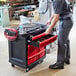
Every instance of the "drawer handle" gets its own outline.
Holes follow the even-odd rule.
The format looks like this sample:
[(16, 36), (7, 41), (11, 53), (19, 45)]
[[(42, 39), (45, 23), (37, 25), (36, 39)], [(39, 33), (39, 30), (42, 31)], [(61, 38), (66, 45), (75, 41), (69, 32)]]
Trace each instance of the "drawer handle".
[(32, 36), (32, 40), (36, 40), (46, 35), (47, 34), (44, 33), (37, 35), (33, 37)]

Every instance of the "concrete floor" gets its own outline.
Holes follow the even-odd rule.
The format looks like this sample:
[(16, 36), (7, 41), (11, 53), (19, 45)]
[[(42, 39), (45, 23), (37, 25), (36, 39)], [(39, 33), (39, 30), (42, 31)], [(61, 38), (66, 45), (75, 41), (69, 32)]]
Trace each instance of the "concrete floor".
[[(6, 38), (4, 37), (3, 32), (4, 28), (0, 28), (0, 76), (76, 76), (76, 39), (75, 41), (76, 37), (76, 25), (75, 27), (76, 23), (75, 21), (76, 19), (75, 17), (74, 19), (74, 25), (70, 33), (70, 36), (69, 37), (71, 41), (71, 46), (70, 44), (71, 48), (71, 64), (69, 65), (65, 65), (65, 69), (61, 70), (53, 70), (48, 68), (49, 65), (55, 63), (57, 55), (56, 57), (57, 53), (57, 51), (51, 52), (51, 54), (47, 54), (47, 56), (43, 63), (40, 64), (35, 67), (28, 72), (26, 74), (25, 69), (23, 69), (19, 67), (16, 66), (15, 68), (12, 68), (10, 63), (7, 61), (9, 60), (8, 53), (8, 42)], [(50, 50), (54, 50), (56, 49), (52, 49)], [(76, 15), (73, 16), (76, 17)]]

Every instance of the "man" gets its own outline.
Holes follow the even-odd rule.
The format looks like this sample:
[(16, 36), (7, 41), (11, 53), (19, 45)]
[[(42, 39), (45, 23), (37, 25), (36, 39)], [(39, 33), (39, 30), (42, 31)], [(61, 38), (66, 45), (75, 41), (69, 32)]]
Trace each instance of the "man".
[(70, 53), (69, 42), (69, 38), (68, 40), (69, 33), (73, 25), (73, 23), (71, 17), (72, 16), (71, 13), (70, 9), (66, 1), (64, 0), (52, 0), (53, 4), (54, 11), (54, 15), (49, 19), (47, 23), (50, 23), (51, 21), (51, 23), (48, 28), (47, 28), (45, 32), (46, 34), (50, 34), (52, 29), (56, 24), (59, 20), (60, 22), (59, 27), (58, 42), (58, 49), (57, 62), (54, 64), (49, 66), (50, 69), (64, 69), (64, 63), (69, 64), (70, 64)]

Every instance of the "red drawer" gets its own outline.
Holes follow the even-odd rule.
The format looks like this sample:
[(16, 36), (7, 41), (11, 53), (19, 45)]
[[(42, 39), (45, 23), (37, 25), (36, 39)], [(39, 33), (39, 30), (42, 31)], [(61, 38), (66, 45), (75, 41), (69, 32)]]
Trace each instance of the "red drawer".
[(46, 50), (44, 49), (42, 50), (37, 50), (37, 52), (35, 52), (32, 54), (29, 53), (28, 55), (28, 59), (30, 59), (40, 54)]
[(57, 35), (55, 36), (51, 35), (47, 35), (47, 36), (40, 38), (44, 40), (40, 40), (39, 45), (40, 47), (44, 47), (49, 44), (53, 42), (57, 39)]
[(57, 39), (57, 35), (53, 36), (55, 35), (48, 34), (50, 35), (46, 35), (43, 33), (39, 35), (33, 37), (31, 43), (30, 41), (30, 45), (36, 46), (37, 47), (41, 47), (39, 48), (44, 47), (49, 44), (53, 42)]
[(41, 57), (45, 56), (45, 51), (43, 51), (43, 52), (39, 54), (39, 58), (43, 58)]
[(35, 57), (33, 57), (29, 59), (28, 60), (28, 65), (32, 64), (33, 63), (37, 60), (37, 59), (36, 55)]
[(45, 48), (43, 47), (40, 48), (32, 46), (33, 45), (28, 45), (28, 57), (31, 57), (35, 55), (42, 50), (45, 50)]
[[(39, 56), (43, 53), (41, 52), (45, 52), (45, 48), (43, 47), (40, 48), (29, 45), (28, 46), (28, 65), (29, 65), (41, 58), (41, 56)], [(44, 53), (43, 57), (45, 55)]]
[(37, 47), (31, 46), (33, 45), (28, 45), (28, 57), (34, 56), (39, 50), (39, 48)]

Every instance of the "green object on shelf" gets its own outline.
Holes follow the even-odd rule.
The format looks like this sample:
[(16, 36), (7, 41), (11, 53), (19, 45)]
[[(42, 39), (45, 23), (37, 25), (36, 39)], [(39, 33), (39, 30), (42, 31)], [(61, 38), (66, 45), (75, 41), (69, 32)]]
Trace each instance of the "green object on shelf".
[(3, 5), (5, 6), (0, 6), (0, 26), (5, 27), (10, 25), (9, 14), (8, 10), (9, 6)]

